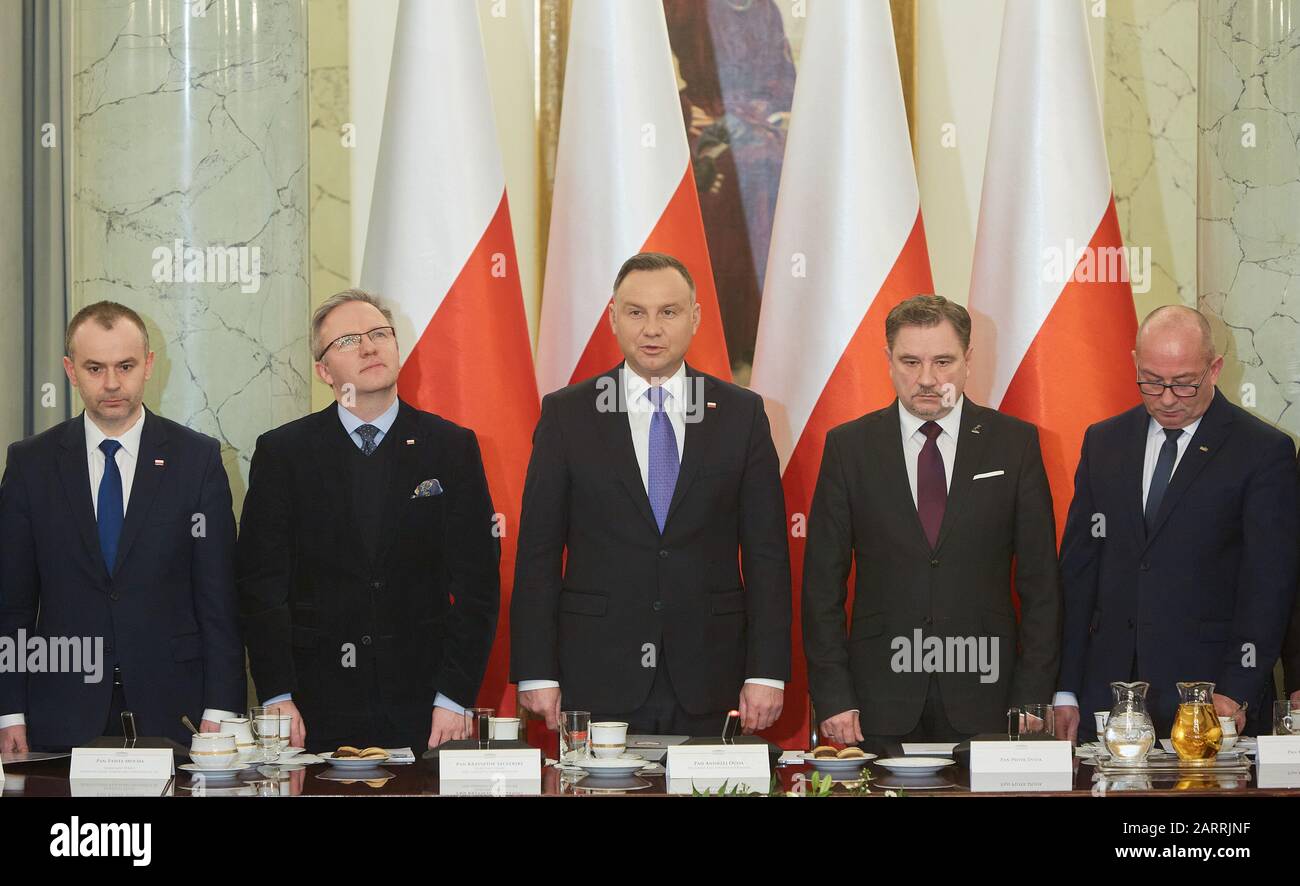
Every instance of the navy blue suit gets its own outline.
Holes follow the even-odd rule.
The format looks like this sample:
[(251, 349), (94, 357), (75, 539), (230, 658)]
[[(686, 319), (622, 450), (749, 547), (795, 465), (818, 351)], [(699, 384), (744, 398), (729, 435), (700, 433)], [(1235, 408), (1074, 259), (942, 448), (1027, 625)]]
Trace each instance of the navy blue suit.
[(217, 440), (146, 411), (133, 482), (111, 576), (101, 553), (90, 486), (83, 415), (11, 446), (0, 490), (0, 636), (79, 637), (103, 638), (104, 670), (101, 682), (85, 683), (83, 673), (0, 673), (0, 713), (25, 713), (31, 747), (75, 747), (103, 734), (112, 699), (114, 666), (121, 669), (125, 707), (134, 712), (140, 736), (165, 736), (188, 744), (188, 732), (179, 720), (186, 713), (197, 725), (204, 709), (244, 710), (246, 690), (232, 557), (235, 529), (230, 491)]
[(1291, 438), (1228, 401), (1218, 390), (1173, 474), (1150, 533), (1143, 518), (1143, 471), (1149, 415), (1142, 405), (1090, 427), (1085, 436), (1061, 550), (1061, 570), (1065, 610), (1060, 689), (1074, 692), (1080, 701), (1080, 740), (1093, 736), (1093, 712), (1112, 708), (1111, 682), (1136, 678), (1150, 683), (1149, 706), (1160, 737), (1169, 736), (1178, 702), (1177, 681), (1213, 681), (1217, 692), (1249, 705), (1247, 732), (1254, 735), (1269, 716), (1272, 679), (1297, 587), (1297, 471)]

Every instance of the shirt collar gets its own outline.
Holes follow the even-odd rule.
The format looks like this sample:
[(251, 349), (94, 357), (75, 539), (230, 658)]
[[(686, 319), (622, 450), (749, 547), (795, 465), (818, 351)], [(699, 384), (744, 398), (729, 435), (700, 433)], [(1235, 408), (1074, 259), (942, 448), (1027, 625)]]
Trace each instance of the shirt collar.
[[(1148, 434), (1148, 438), (1160, 437), (1164, 437), (1163, 433), (1165, 429), (1158, 423), (1154, 417), (1149, 417)], [(1204, 413), (1199, 417), (1181, 430), (1186, 431), (1189, 437), (1193, 436), (1204, 417)], [(1182, 438), (1177, 436), (1176, 441)]]
[(400, 400), (395, 397), (392, 404), (382, 413), (374, 419), (368, 422), (364, 421), (345, 408), (341, 403), (337, 404), (337, 409), (340, 420), (349, 436), (355, 432), (357, 428), (366, 423), (377, 427), (382, 434), (386, 435), (394, 422), (399, 409)]
[[(653, 406), (645, 394), (651, 385), (624, 362), (621, 367), (622, 381), (629, 409), (642, 410), (653, 410)], [(686, 365), (684, 360), (674, 374), (664, 381), (662, 385), (668, 397), (665, 402), (665, 411), (681, 410), (685, 408), (683, 394), (684, 390)]]
[(121, 448), (132, 458), (138, 457), (144, 422), (145, 411), (143, 407), (140, 415), (132, 427), (116, 437), (111, 438), (98, 427), (88, 414), (83, 411), (87, 452), (91, 453), (99, 448), (101, 442), (107, 439), (115, 439), (121, 444)]
[[(964, 400), (964, 393), (949, 413), (941, 419), (936, 420), (943, 432), (947, 433), (954, 441), (958, 437)], [(899, 399), (898, 407), (904, 440), (910, 439), (929, 419), (919, 418), (908, 411)]]

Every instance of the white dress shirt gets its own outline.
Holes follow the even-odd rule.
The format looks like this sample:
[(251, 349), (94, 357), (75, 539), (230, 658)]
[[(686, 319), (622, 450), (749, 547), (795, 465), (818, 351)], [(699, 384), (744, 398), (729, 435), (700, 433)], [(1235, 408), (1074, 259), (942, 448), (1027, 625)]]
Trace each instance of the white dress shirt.
[[(368, 422), (358, 417), (340, 403), (337, 407), (338, 416), (349, 437), (359, 449), (363, 447), (364, 440), (357, 432), (357, 428), (368, 423), (378, 429), (374, 442), (377, 448), (391, 428), (399, 411), (399, 401), (395, 396), (392, 404), (382, 413), (374, 419)], [(439, 692), (435, 698), (433, 706), (444, 708), (458, 714), (464, 714), (464, 707)], [(292, 701), (292, 693), (285, 693), (265, 700), (262, 705), (267, 706), (286, 701)]]
[[(917, 481), (918, 459), (927, 438), (921, 430), (923, 425), (932, 420), (918, 417), (909, 412), (899, 400), (900, 427), (902, 436), (905, 463), (914, 504), (917, 505)], [(950, 490), (964, 400), (964, 394), (958, 400), (950, 412), (941, 419), (934, 419), (943, 431), (935, 440), (944, 464), (946, 488)]]
[[(142, 407), (138, 420), (130, 428), (117, 437), (110, 437), (101, 430), (88, 415), (84, 415), (85, 439), (93, 509), (98, 516), (98, 491), (106, 469), (106, 456), (99, 446), (105, 439), (116, 439), (121, 445), (114, 457), (121, 476), (123, 509), (125, 515), (130, 497), (143, 429), (145, 414)], [(0, 729), (26, 724), (25, 713), (12, 713), (0, 717)], [(214, 709), (205, 709), (201, 719), (217, 722), (224, 718), (236, 717), (235, 713)]]
[[(1145, 451), (1142, 481), (1142, 498), (1144, 513), (1155, 467), (1161, 450), (1167, 439), (1164, 429), (1152, 416), (1149, 421)], [(1174, 465), (1170, 475), (1170, 482), (1203, 417), (1202, 415), (1183, 429), (1181, 434), (1177, 439), (1177, 450)], [(1054, 694), (1053, 705), (1078, 707), (1077, 696), (1071, 692), (1060, 691)]]
[[(623, 391), (633, 446), (644, 487), (649, 489), (649, 437), (651, 422), (655, 408), (647, 393), (652, 385), (624, 363), (620, 369), (620, 386)], [(679, 463), (684, 454), (685, 428), (685, 412), (690, 407), (685, 396), (686, 367), (684, 361), (674, 374), (662, 382), (664, 410), (668, 416), (677, 444)], [(559, 687), (559, 682), (552, 680), (520, 680), (517, 686), (520, 692)], [(784, 690), (784, 681), (768, 678), (751, 677), (744, 682)], [(700, 404), (693, 404), (697, 410)]]

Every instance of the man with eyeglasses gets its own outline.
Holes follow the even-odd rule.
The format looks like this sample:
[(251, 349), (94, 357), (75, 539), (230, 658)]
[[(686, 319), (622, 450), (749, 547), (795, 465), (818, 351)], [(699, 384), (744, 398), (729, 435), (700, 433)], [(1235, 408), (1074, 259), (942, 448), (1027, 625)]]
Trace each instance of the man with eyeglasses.
[(251, 672), (260, 701), (292, 716), (292, 744), (326, 751), (341, 745), (428, 748), (465, 735), (464, 708), (475, 703), (494, 636), (499, 603), (499, 543), (493, 531), (493, 509), (475, 433), (398, 399), (399, 352), (390, 312), (370, 293), (349, 289), (326, 300), (312, 317), (312, 342), (317, 376), (334, 390), (336, 404), (262, 435), (257, 441), (236, 551), (236, 571)]
[(1150, 684), (1148, 701), (1158, 737), (1170, 735), (1179, 700), (1176, 682), (1205, 681), (1215, 683), (1214, 705), (1219, 716), (1234, 716), (1243, 734), (1256, 734), (1271, 710), (1272, 678), (1297, 587), (1297, 478), (1294, 446), (1288, 436), (1230, 402), (1215, 386), (1224, 362), (1215, 352), (1209, 323), (1197, 310), (1172, 304), (1155, 310), (1142, 322), (1133, 353), (1142, 405), (1090, 427), (1085, 435), (1061, 551), (1061, 571), (1065, 604), (1062, 667), (1055, 703), (1059, 734), (1088, 741), (1096, 734), (1092, 713), (1112, 708), (1111, 682), (1141, 680)]

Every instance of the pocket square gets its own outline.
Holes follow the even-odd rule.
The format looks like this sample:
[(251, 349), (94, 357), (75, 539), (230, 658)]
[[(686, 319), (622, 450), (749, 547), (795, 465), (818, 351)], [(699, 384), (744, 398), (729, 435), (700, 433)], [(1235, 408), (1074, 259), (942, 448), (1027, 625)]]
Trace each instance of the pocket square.
[(977, 474), (972, 477), (972, 480), (976, 480), (999, 476), (1006, 474), (1004, 470), (997, 470), (984, 473)]
[(412, 499), (436, 496), (443, 493), (443, 489), (438, 479), (427, 479), (419, 484), (415, 489)]

